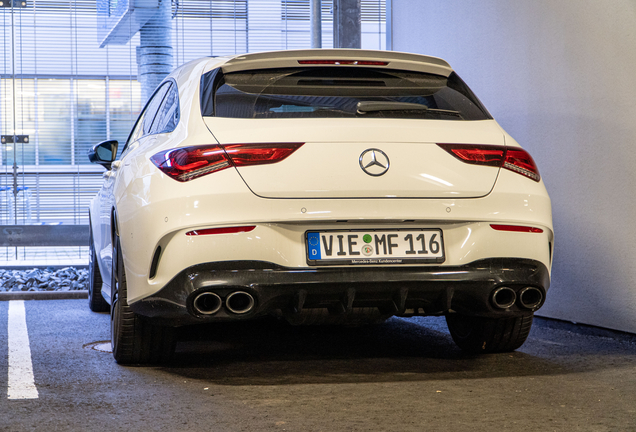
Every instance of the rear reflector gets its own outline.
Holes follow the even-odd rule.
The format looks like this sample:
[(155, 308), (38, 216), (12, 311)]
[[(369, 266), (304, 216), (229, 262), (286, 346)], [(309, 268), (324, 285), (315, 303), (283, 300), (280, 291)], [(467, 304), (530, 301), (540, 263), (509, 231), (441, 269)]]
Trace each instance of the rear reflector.
[(522, 149), (517, 147), (512, 147), (485, 145), (453, 144), (437, 144), (439, 146), (458, 159), (466, 163), (480, 165), (502, 167), (527, 177), (537, 182), (540, 182), (540, 176), (537, 166), (529, 153)]
[(185, 234), (188, 236), (210, 235), (221, 234), (229, 234), (238, 233), (249, 232), (255, 229), (255, 226), (244, 226), (240, 227), (229, 227), (206, 229), (196, 230), (190, 231)]
[(491, 224), (490, 226), (494, 229), (500, 231), (522, 232), (531, 233), (543, 233), (542, 229), (534, 227), (523, 226), (511, 225), (507, 225)]
[(352, 60), (298, 60), (298, 63), (302, 65), (351, 65), (374, 66), (384, 66), (388, 65), (388, 62), (382, 61)]
[(282, 161), (303, 145), (305, 143), (272, 143), (262, 144), (238, 144), (194, 146), (178, 148), (162, 151), (149, 158), (161, 171), (177, 181), (184, 182), (234, 166), (242, 166), (272, 164)]

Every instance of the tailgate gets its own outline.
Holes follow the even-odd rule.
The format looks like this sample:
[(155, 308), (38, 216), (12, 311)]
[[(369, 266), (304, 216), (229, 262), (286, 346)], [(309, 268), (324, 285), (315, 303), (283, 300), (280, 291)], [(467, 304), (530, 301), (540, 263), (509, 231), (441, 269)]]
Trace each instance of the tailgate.
[(464, 122), (381, 119), (313, 119), (271, 120), (205, 118), (206, 123), (220, 144), (300, 142), (306, 143), (284, 161), (269, 165), (238, 167), (238, 171), (247, 185), (256, 195), (267, 198), (472, 198), (485, 196), (492, 190), (500, 168), (463, 163), (439, 147), (436, 143), (450, 143), (504, 145), (504, 137), (498, 125), (493, 120)]

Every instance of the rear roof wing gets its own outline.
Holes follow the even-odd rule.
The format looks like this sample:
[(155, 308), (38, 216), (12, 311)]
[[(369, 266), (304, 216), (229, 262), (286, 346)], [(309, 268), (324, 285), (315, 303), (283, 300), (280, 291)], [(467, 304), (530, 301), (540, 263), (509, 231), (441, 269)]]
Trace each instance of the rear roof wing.
[[(322, 61), (346, 62), (337, 67), (373, 67), (430, 73), (448, 77), (453, 70), (447, 62), (439, 58), (416, 54), (387, 51), (379, 51), (352, 49), (312, 49), (308, 50), (293, 50), (247, 54), (230, 57), (222, 66), (223, 73), (260, 69), (282, 68), (295, 67), (330, 66), (317, 62)], [(386, 62), (386, 65), (361, 65), (356, 62)], [(308, 61), (316, 61), (316, 65), (304, 64)], [(303, 61), (302, 65), (298, 61)]]

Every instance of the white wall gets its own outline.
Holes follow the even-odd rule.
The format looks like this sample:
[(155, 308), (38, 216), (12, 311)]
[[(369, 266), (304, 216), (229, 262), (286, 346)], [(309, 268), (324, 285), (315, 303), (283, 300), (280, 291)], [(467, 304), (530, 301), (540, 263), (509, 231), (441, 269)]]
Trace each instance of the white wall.
[(636, 3), (632, 0), (393, 0), (393, 49), (439, 56), (447, 60), (477, 94), (501, 125), (531, 153), (537, 162), (552, 199), (556, 238), (552, 285), (541, 315), (636, 333)]

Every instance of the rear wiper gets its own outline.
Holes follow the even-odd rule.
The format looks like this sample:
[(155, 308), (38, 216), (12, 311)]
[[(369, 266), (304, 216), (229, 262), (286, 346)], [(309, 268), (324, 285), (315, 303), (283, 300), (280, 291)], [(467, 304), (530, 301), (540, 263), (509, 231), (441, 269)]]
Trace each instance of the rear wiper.
[(425, 111), (427, 112), (461, 116), (459, 111), (430, 108), (425, 105), (415, 103), (401, 102), (368, 101), (361, 101), (357, 103), (357, 112), (360, 114), (364, 114), (369, 112), (388, 111)]

